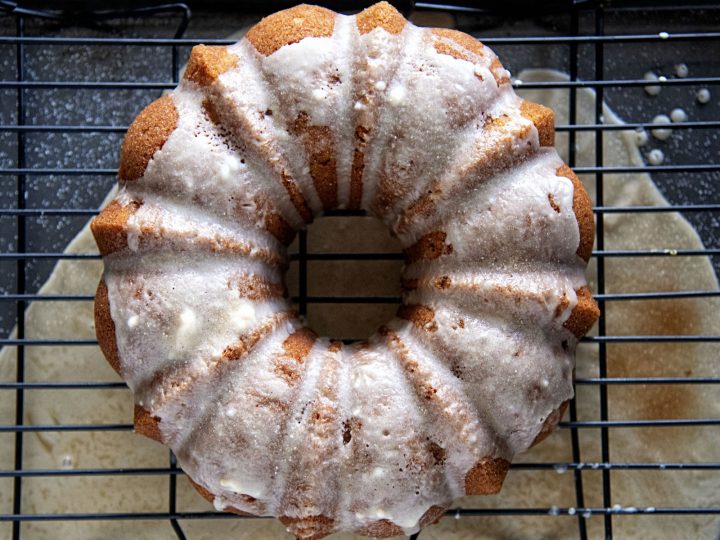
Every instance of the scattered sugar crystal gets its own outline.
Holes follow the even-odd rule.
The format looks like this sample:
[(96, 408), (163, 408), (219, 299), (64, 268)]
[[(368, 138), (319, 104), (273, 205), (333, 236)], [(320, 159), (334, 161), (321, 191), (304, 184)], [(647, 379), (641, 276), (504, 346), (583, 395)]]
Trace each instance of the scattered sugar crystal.
[[(672, 129), (662, 128), (657, 128), (651, 130), (652, 135), (656, 138), (660, 140), (665, 140), (669, 138), (672, 133)], [(664, 124), (671, 124), (671, 119), (666, 115), (662, 114), (657, 116), (652, 120), (653, 124), (663, 125)]]
[[(646, 93), (651, 96), (657, 96), (661, 91), (661, 86), (655, 85), (649, 85), (644, 87)], [(652, 82), (658, 81), (658, 77), (653, 71), (648, 71), (643, 75), (643, 79), (647, 81)]]
[(702, 104), (706, 104), (710, 101), (711, 97), (710, 91), (706, 88), (702, 88), (697, 91), (696, 96), (697, 101)]
[(684, 63), (679, 63), (674, 66), (674, 71), (676, 76), (680, 78), (684, 78), (688, 76), (689, 72), (688, 66)]
[(635, 131), (635, 141), (638, 146), (642, 146), (648, 143), (649, 138), (648, 134), (646, 130), (642, 128), (637, 128)]
[(681, 108), (676, 108), (671, 111), (670, 116), (671, 120), (676, 123), (679, 122), (685, 122), (688, 118), (687, 113)]
[(648, 162), (652, 165), (659, 165), (663, 163), (664, 159), (664, 154), (662, 150), (658, 149), (654, 149), (649, 152), (648, 157)]

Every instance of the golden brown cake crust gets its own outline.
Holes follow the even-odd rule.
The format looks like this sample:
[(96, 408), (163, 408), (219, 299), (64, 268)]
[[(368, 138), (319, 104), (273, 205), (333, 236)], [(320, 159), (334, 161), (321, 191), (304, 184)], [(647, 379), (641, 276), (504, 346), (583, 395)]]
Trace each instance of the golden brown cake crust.
[(417, 328), (432, 331), (436, 330), (437, 326), (434, 322), (434, 311), (429, 307), (421, 305), (401, 305), (398, 309), (397, 316), (402, 319), (412, 322)]
[(308, 113), (302, 112), (292, 125), (292, 133), (303, 138), (305, 148), (308, 154), (310, 174), (319, 197), (325, 210), (335, 209), (338, 204), (338, 187), (335, 143), (330, 127), (310, 125)]
[[(127, 231), (127, 223), (137, 209), (142, 205), (134, 200), (123, 206), (116, 201), (112, 201), (91, 223), (91, 230), (94, 236), (101, 255), (105, 256), (128, 248)], [(251, 255), (273, 266), (283, 268), (286, 264), (285, 258), (268, 250), (253, 252), (252, 248), (247, 244), (209, 238), (198, 240), (191, 235), (179, 235), (172, 238), (177, 240), (185, 238), (193, 241), (193, 247), (199, 251), (203, 250), (212, 253), (223, 251), (245, 255)], [(139, 242), (139, 248), (143, 249), (154, 239), (160, 239), (171, 240), (168, 235), (148, 227), (141, 227)], [(282, 238), (287, 240), (290, 234), (279, 229)], [(284, 226), (280, 222), (279, 227)]]
[(436, 524), (443, 516), (448, 508), (441, 506), (433, 505), (426, 511), (420, 519), (419, 523), (421, 528), (432, 524)]
[(128, 221), (132, 215), (139, 206), (139, 203), (133, 203), (123, 206), (118, 201), (112, 201), (108, 205), (91, 223), (91, 231), (93, 234), (101, 255), (105, 256), (115, 252), (124, 250), (128, 247), (127, 240), (126, 226)]
[(155, 153), (160, 150), (176, 127), (179, 118), (177, 110), (170, 96), (163, 96), (150, 104), (137, 116), (129, 128), (122, 145), (119, 172), (119, 178), (123, 181), (133, 181), (142, 177), (149, 162)]
[(104, 280), (100, 280), (97, 288), (94, 306), (94, 317), (96, 334), (99, 346), (108, 362), (117, 373), (121, 375), (121, 365), (116, 340), (115, 325), (111, 317), (107, 285)]
[(430, 260), (435, 259), (444, 254), (452, 253), (453, 248), (451, 244), (446, 244), (447, 234), (442, 231), (434, 231), (420, 238), (415, 244), (404, 250), (405, 260), (407, 264), (422, 260)]
[(478, 462), (465, 476), (465, 489), (466, 495), (482, 495), (495, 494), (499, 492), (501, 488), (510, 465), (510, 462), (502, 458), (496, 458), (488, 457)]
[(301, 328), (289, 336), (283, 343), (283, 348), (287, 354), (296, 360), (303, 360), (309, 353), (317, 338), (317, 334), (308, 328)]
[(375, 4), (357, 14), (356, 20), (358, 29), (361, 35), (367, 34), (373, 30), (380, 27), (384, 29), (388, 32), (396, 35), (401, 33), (407, 22), (405, 18), (391, 5), (387, 2), (383, 1)]
[(501, 71), (505, 69), (502, 64), (498, 58), (494, 58), (491, 64), (490, 69), (494, 76), (498, 85), (509, 84), (510, 80), (509, 76), (506, 71), (505, 74), (500, 75)]
[(283, 282), (279, 283), (270, 281), (256, 275), (241, 275), (243, 276), (228, 281), (228, 286), (232, 289), (238, 291), (241, 297), (254, 301), (262, 301), (274, 298), (279, 298), (286, 295), (286, 288)]
[(239, 336), (235, 344), (226, 346), (221, 355), (221, 361), (236, 361), (243, 357), (262, 339), (274, 330), (276, 325), (297, 316), (296, 312), (288, 311), (286, 312), (281, 312), (274, 316), (273, 319), (262, 324), (249, 334), (243, 336)]
[(567, 410), (570, 401), (568, 400), (562, 402), (559, 407), (551, 412), (546, 419), (540, 431), (531, 444), (531, 447), (539, 443), (549, 436), (555, 429)]
[(569, 166), (563, 164), (556, 170), (556, 175), (570, 179), (573, 184), (573, 208), (578, 224), (580, 235), (580, 240), (577, 253), (582, 259), (588, 262), (592, 254), (592, 250), (595, 234), (595, 227), (593, 210), (591, 201), (582, 183)]
[[(386, 519), (382, 519), (372, 523), (356, 531), (359, 534), (376, 538), (384, 538), (404, 535), (403, 529), (399, 526), (391, 521)], [(419, 521), (419, 526), (423, 528), (429, 525), (436, 523), (441, 519), (447, 509), (441, 506), (433, 505), (422, 515)]]
[(296, 234), (294, 230), (286, 220), (280, 215), (276, 213), (268, 212), (265, 216), (264, 222), (267, 230), (279, 241), (284, 245), (287, 246), (291, 244)]
[(307, 37), (327, 37), (332, 35), (334, 28), (335, 13), (322, 7), (303, 4), (292, 8), (275, 13), (261, 20), (247, 32), (246, 37), (259, 53), (268, 56), (275, 52), (285, 45), (296, 43)]
[[(282, 516), (278, 518), (287, 528), (304, 540), (319, 540), (333, 533), (334, 531), (334, 520), (322, 515), (308, 516), (300, 518), (287, 516)], [(307, 533), (311, 532), (315, 534), (303, 534), (303, 532)]]
[[(195, 488), (202, 497), (212, 504), (214, 503), (215, 497), (211, 492), (204, 487), (197, 483), (191, 478), (188, 475), (188, 479), (193, 487)], [(248, 512), (242, 511), (234, 507), (229, 506), (225, 508), (225, 510), (241, 516), (253, 516), (254, 514)], [(253, 500), (250, 496), (244, 495), (249, 500)]]
[(151, 413), (142, 407), (136, 404), (134, 410), (134, 420), (135, 432), (158, 442), (163, 442), (159, 426), (160, 422), (159, 418), (151, 415)]
[(404, 533), (402, 528), (387, 519), (383, 519), (371, 523), (364, 527), (356, 531), (359, 534), (375, 538), (384, 538), (403, 535)]
[[(444, 28), (434, 28), (431, 32), (435, 35), (450, 41), (465, 50), (455, 47), (444, 41), (440, 40), (435, 41), (434, 46), (437, 52), (441, 54), (446, 54), (458, 59), (473, 62), (473, 58), (464, 51), (467, 51), (478, 56), (482, 56), (488, 53), (482, 43), (471, 36), (462, 32), (456, 30)], [(499, 58), (495, 57), (491, 62), (490, 71), (495, 79), (498, 86), (509, 83), (510, 81)], [(482, 79), (480, 74), (475, 75)]]
[(579, 339), (589, 331), (600, 316), (600, 310), (595, 300), (593, 299), (591, 291), (587, 287), (583, 287), (575, 291), (577, 296), (577, 304), (573, 309), (569, 318), (564, 322), (563, 326), (569, 330)]
[(184, 78), (192, 81), (201, 86), (208, 86), (214, 83), (220, 75), (235, 67), (239, 61), (238, 57), (230, 53), (226, 47), (222, 46), (214, 46), (196, 45), (192, 50), (187, 65)]
[(293, 204), (302, 218), (307, 223), (313, 222), (313, 214), (299, 187), (294, 182), (287, 173), (283, 172), (282, 177), (282, 184), (288, 193)]
[(531, 121), (535, 126), (538, 132), (540, 146), (545, 147), (550, 147), (555, 145), (554, 113), (551, 109), (542, 105), (529, 101), (523, 100), (520, 105), (520, 111), (523, 116)]
[[(486, 52), (483, 44), (471, 36), (467, 34), (457, 30), (445, 28), (433, 28), (432, 33), (436, 35), (447, 39), (475, 54), (482, 57)], [(449, 54), (455, 58), (470, 61), (470, 58), (457, 49), (445, 45), (440, 41), (435, 41), (435, 49), (442, 54)]]
[(363, 187), (362, 180), (364, 169), (364, 154), (360, 149), (355, 149), (353, 159), (350, 183), (350, 192), (349, 209), (358, 209), (361, 207)]

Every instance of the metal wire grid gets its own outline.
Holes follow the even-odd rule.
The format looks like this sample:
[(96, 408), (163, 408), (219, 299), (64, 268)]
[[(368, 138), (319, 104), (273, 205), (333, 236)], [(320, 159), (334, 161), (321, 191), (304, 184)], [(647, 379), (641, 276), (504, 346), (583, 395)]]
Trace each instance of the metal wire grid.
[[(24, 382), (25, 348), (51, 345), (97, 346), (96, 340), (26, 338), (24, 315), (29, 302), (66, 301), (92, 302), (94, 296), (72, 295), (40, 295), (26, 289), (26, 261), (41, 259), (97, 259), (95, 254), (69, 254), (58, 252), (26, 252), (26, 217), (44, 215), (94, 216), (96, 208), (27, 208), (24, 194), (28, 175), (115, 175), (117, 170), (90, 168), (64, 169), (34, 168), (27, 161), (25, 136), (31, 132), (70, 132), (124, 133), (128, 126), (52, 125), (27, 125), (24, 99), (28, 93), (43, 88), (164, 90), (176, 87), (179, 70), (179, 47), (198, 44), (198, 40), (180, 39), (191, 14), (185, 5), (175, 4), (131, 13), (136, 16), (175, 11), (181, 15), (181, 23), (174, 39), (25, 37), (24, 19), (44, 14), (15, 9), (16, 36), (0, 36), (0, 44), (13, 44), (16, 52), (16, 80), (0, 80), (0, 89), (15, 89), (17, 97), (17, 124), (0, 125), (0, 131), (17, 134), (17, 167), (0, 168), (0, 174), (16, 177), (17, 207), (0, 209), (0, 215), (17, 217), (18, 252), (0, 252), (0, 260), (16, 261), (17, 284), (15, 293), (0, 295), (0, 301), (16, 303), (16, 338), (0, 338), (0, 345), (17, 347), (17, 381), (0, 383), (0, 390), (16, 392), (15, 425), (0, 425), (0, 433), (15, 433), (14, 470), (0, 470), (0, 478), (13, 478), (13, 514), (0, 515), (0, 522), (13, 522), (13, 538), (20, 539), (22, 522), (76, 520), (168, 520), (179, 539), (186, 538), (178, 520), (203, 519), (239, 519), (233, 515), (217, 512), (180, 512), (176, 510), (178, 469), (171, 451), (167, 468), (97, 468), (74, 470), (28, 470), (23, 467), (23, 433), (55, 431), (132, 431), (132, 424), (24, 425), (24, 392), (39, 389), (70, 390), (127, 388), (123, 382)], [(603, 138), (605, 131), (653, 127), (652, 123), (640, 122), (614, 126), (602, 123), (603, 92), (607, 88), (646, 86), (647, 80), (611, 80), (604, 77), (604, 47), (610, 43), (654, 43), (661, 40), (696, 41), (720, 40), (720, 32), (692, 32), (662, 37), (655, 34), (605, 35), (604, 22), (608, 9), (602, 6), (577, 6), (569, 10), (570, 32), (562, 37), (508, 37), (483, 39), (488, 45), (534, 45), (561, 44), (569, 49), (569, 82), (524, 83), (523, 88), (568, 88), (570, 95), (570, 123), (556, 126), (557, 131), (569, 134), (569, 164), (579, 174), (595, 174), (596, 184), (597, 249), (592, 253), (597, 262), (597, 299), (602, 308), (607, 302), (710, 297), (720, 297), (720, 291), (710, 290), (610, 294), (605, 292), (605, 260), (614, 257), (720, 256), (720, 248), (663, 251), (645, 250), (606, 250), (603, 215), (615, 213), (688, 212), (718, 212), (719, 203), (650, 206), (616, 207), (604, 205), (603, 176), (623, 172), (671, 173), (720, 171), (720, 163), (631, 167), (603, 167)], [(628, 427), (679, 426), (720, 426), (720, 418), (632, 420), (608, 420), (608, 385), (669, 384), (718, 385), (720, 377), (607, 377), (606, 344), (661, 342), (720, 342), (720, 335), (607, 336), (604, 319), (601, 315), (598, 336), (583, 339), (599, 347), (599, 377), (578, 378), (575, 384), (598, 387), (601, 417), (597, 420), (578, 421), (575, 400), (569, 406), (569, 420), (560, 423), (560, 427), (571, 431), (572, 463), (513, 463), (513, 469), (535, 470), (565, 468), (573, 471), (577, 507), (554, 509), (553, 515), (576, 515), (579, 539), (587, 538), (585, 510), (604, 516), (604, 538), (613, 538), (613, 516), (624, 513), (645, 513), (661, 515), (720, 514), (720, 508), (676, 507), (637, 509), (613, 509), (611, 470), (720, 470), (720, 463), (623, 463), (611, 461), (609, 430)], [(21, 505), (23, 478), (71, 476), (126, 476), (130, 475), (154, 475), (168, 478), (168, 508), (167, 512), (123, 513), (25, 514)], [(172, 80), (152, 82), (81, 82), (27, 80), (25, 75), (26, 45), (77, 45), (149, 46), (172, 49)], [(293, 298), (301, 314), (305, 314), (310, 303), (398, 303), (401, 298), (372, 296), (336, 297), (307, 295), (308, 260), (366, 260), (401, 259), (401, 254), (356, 254), (308, 252), (307, 232), (299, 232), (299, 252), (291, 257), (298, 263), (298, 296)], [(601, 463), (584, 463), (580, 454), (579, 431), (583, 429), (599, 429), (601, 434)], [(576, 125), (578, 88), (593, 88), (597, 94), (594, 125)], [(585, 508), (584, 469), (601, 469), (603, 507)], [(550, 507), (530, 508), (461, 509), (448, 511), (457, 516), (518, 515), (548, 515)], [(580, 131), (594, 133), (596, 165), (576, 168), (575, 138)], [(578, 80), (578, 45), (592, 45), (596, 62), (594, 80)], [(720, 77), (695, 77), (655, 82), (658, 86), (720, 84)], [(595, 17), (595, 35), (579, 35), (579, 14), (590, 11)], [(690, 121), (673, 124), (673, 129), (707, 129), (720, 127), (720, 120)], [(416, 3), (416, 8), (473, 11), (473, 8)], [(334, 216), (366, 215), (362, 212), (333, 211)], [(229, 44), (228, 40), (202, 40), (206, 43)], [(115, 12), (104, 12), (106, 19), (119, 15)]]

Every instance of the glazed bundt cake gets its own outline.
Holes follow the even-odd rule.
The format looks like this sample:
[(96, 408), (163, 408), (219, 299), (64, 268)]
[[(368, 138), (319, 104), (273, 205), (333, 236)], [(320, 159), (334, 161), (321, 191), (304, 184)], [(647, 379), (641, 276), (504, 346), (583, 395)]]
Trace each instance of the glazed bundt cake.
[[(122, 146), (118, 195), (93, 222), (92, 229), (106, 266), (95, 302), (98, 341), (107, 359), (135, 393), (135, 430), (170, 446), (197, 489), (218, 509), (244, 514), (277, 516), (298, 537), (310, 540), (343, 530), (379, 537), (410, 533), (438, 519), (457, 496), (498, 493), (513, 457), (551, 433), (571, 398), (575, 345), (600, 314), (583, 277), (594, 237), (592, 208), (582, 185), (554, 151), (553, 111), (515, 96), (507, 73), (493, 52), (469, 36), (453, 30), (416, 28), (387, 3), (379, 3), (352, 17), (305, 4), (264, 18), (237, 44), (227, 47), (195, 46), (179, 88), (148, 106), (133, 122)], [(296, 232), (323, 212), (334, 208), (363, 209), (385, 222), (405, 247), (404, 296), (398, 314), (365, 342), (348, 344), (316, 336), (294, 313), (283, 283), (287, 247)]]

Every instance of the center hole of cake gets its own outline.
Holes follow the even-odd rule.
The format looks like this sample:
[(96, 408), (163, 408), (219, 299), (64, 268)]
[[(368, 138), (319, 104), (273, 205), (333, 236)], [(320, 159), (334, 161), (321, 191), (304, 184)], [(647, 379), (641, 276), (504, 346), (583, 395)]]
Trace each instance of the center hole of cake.
[[(400, 303), (400, 274), (403, 262), (398, 257), (402, 250), (399, 241), (390, 234), (386, 226), (376, 218), (366, 217), (329, 216), (317, 219), (307, 227), (305, 272), (299, 260), (292, 260), (286, 276), (286, 285), (296, 308), (302, 312), (303, 306), (307, 323), (318, 335), (338, 339), (366, 339), (380, 326), (388, 322), (394, 315)], [(299, 234), (289, 249), (290, 254), (301, 258)], [(314, 255), (332, 255), (331, 259), (313, 260)], [(352, 255), (361, 255), (367, 259), (352, 259)]]

